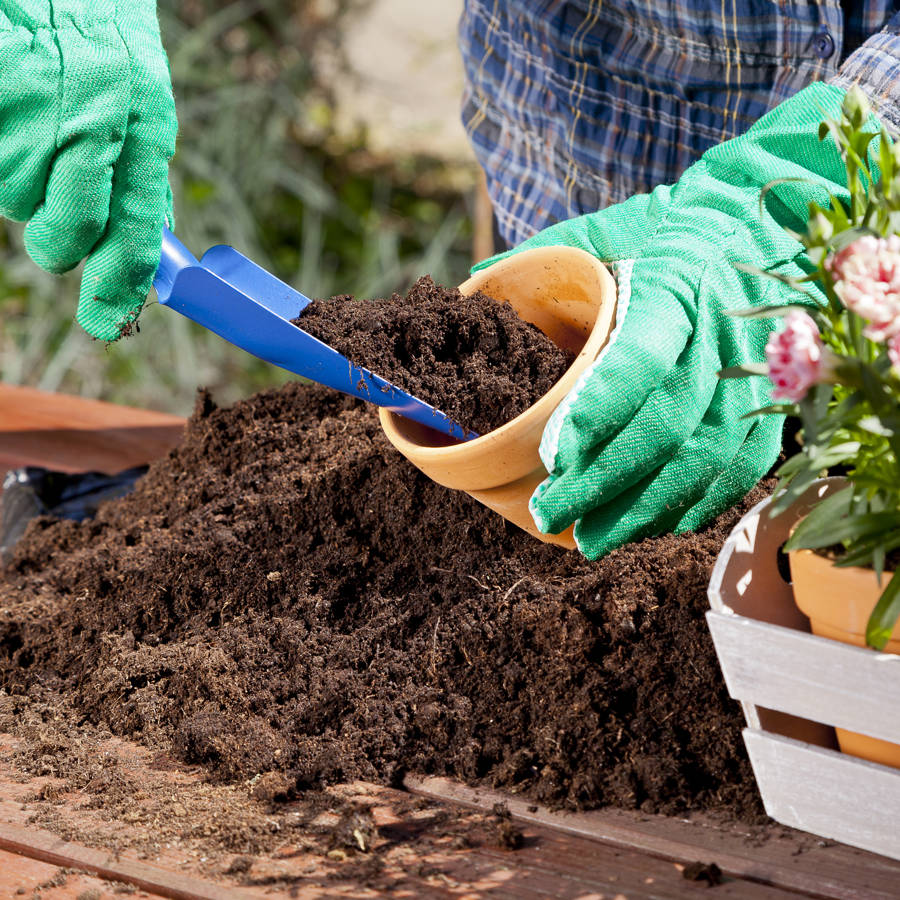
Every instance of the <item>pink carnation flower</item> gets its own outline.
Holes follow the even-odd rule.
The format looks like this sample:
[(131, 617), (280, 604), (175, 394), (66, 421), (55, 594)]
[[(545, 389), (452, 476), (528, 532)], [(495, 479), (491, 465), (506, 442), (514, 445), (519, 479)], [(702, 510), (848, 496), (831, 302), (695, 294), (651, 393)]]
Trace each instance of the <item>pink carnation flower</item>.
[(863, 332), (870, 339), (877, 342), (885, 342), (900, 332), (900, 237), (893, 235), (886, 239), (869, 236), (861, 237), (827, 260), (826, 265), (835, 281), (835, 291), (847, 308), (869, 321)]
[(772, 393), (773, 399), (795, 402), (802, 400), (811, 386), (818, 382), (826, 380), (830, 373), (830, 354), (823, 345), (815, 322), (807, 313), (794, 309), (784, 317), (783, 328), (771, 335), (765, 349), (766, 358), (769, 369), (769, 377), (774, 386)]

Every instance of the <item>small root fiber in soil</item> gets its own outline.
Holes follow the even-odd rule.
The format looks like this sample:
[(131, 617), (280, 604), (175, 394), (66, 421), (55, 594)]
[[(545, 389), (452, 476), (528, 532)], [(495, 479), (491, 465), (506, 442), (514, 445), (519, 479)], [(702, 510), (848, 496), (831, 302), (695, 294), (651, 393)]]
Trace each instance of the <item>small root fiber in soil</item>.
[(434, 407), (465, 427), (483, 435), (527, 410), (557, 382), (574, 360), (574, 354), (559, 348), (537, 328), (519, 317), (508, 302), (499, 303), (480, 292), (465, 297), (455, 288), (445, 288), (426, 276), (416, 282), (405, 297), (396, 293), (385, 299), (359, 300), (345, 295), (311, 301), (294, 323), (351, 360)]
[(741, 711), (727, 695), (705, 622), (706, 586), (716, 554), (742, 511), (765, 495), (765, 486), (700, 533), (649, 539), (619, 549), (598, 562), (540, 543), (466, 496), (437, 486), (400, 457), (385, 440), (370, 407), (319, 388), (291, 384), (221, 409), (202, 393), (180, 448), (153, 464), (132, 495), (103, 505), (95, 519), (81, 523), (44, 518), (33, 520), (0, 580), (0, 686), (11, 695), (59, 696), (86, 720), (203, 766), (220, 782), (254, 778), (274, 798), (356, 778), (396, 785), (405, 772), (448, 775), (521, 793), (554, 806), (586, 808), (610, 805), (666, 813), (715, 808), (748, 821), (762, 812), (741, 739)]

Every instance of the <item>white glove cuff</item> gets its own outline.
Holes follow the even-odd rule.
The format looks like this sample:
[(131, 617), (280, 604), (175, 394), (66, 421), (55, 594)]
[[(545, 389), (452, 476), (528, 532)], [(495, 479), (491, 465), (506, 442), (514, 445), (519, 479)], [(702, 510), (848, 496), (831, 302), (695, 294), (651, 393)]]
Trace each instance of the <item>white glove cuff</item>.
[[(613, 264), (613, 273), (617, 283), (617, 300), (614, 326), (607, 342), (591, 365), (584, 371), (570, 391), (551, 415), (544, 430), (539, 448), (539, 454), (544, 466), (552, 477), (555, 473), (561, 428), (584, 387), (602, 362), (614, 343), (623, 325), (629, 304), (631, 289), (631, 281), (634, 259), (619, 260)], [(539, 496), (547, 482), (545, 481), (536, 489), (534, 497)]]

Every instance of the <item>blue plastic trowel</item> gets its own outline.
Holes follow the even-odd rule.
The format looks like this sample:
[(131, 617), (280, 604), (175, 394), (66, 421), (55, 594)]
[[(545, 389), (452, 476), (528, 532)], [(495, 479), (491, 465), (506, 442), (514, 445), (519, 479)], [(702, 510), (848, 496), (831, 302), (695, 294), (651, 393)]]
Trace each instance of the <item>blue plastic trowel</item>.
[(164, 228), (161, 261), (154, 283), (160, 304), (175, 310), (257, 357), (316, 382), (386, 408), (396, 413), (461, 440), (468, 440), (478, 436), (450, 419), (446, 415), (351, 361), (290, 322), (312, 301), (231, 247), (222, 245), (210, 248), (199, 262), (169, 229)]

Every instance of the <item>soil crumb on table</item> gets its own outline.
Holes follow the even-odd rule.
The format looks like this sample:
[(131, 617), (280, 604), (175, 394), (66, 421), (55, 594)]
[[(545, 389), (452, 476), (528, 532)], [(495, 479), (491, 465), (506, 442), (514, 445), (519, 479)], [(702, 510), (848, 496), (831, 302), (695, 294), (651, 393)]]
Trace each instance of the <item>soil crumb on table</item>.
[[(39, 689), (29, 696), (0, 694), (0, 791), (7, 807), (22, 815), (26, 828), (50, 831), (65, 841), (101, 848), (118, 862), (125, 854), (191, 876), (275, 891), (286, 897), (317, 884), (323, 897), (366, 889), (375, 896), (418, 897), (431, 883), (443, 888), (447, 875), (465, 875), (451, 852), (497, 848), (497, 817), (361, 782), (307, 790), (292, 800), (261, 798), (256, 790), (265, 775), (228, 783), (207, 781), (201, 767), (184, 765), (168, 755), (114, 737), (102, 728), (85, 723), (79, 713), (56, 698), (44, 703)], [(126, 889), (117, 884), (112, 894)]]
[(396, 786), (405, 772), (447, 775), (508, 790), (557, 807), (586, 808), (608, 805), (665, 813), (714, 809), (748, 820), (762, 812), (741, 739), (741, 708), (728, 698), (704, 618), (708, 577), (718, 549), (742, 512), (765, 495), (762, 487), (701, 533), (648, 539), (625, 547), (596, 562), (539, 542), (461, 493), (447, 491), (423, 476), (388, 445), (370, 408), (335, 393), (293, 383), (220, 410), (202, 393), (181, 446), (152, 466), (131, 496), (104, 505), (94, 520), (82, 523), (42, 518), (32, 522), (0, 580), (0, 686), (13, 697), (39, 691), (44, 703), (58, 697), (88, 721), (204, 768), (222, 784), (258, 777), (259, 795), (275, 799), (358, 778)]
[(455, 288), (444, 288), (425, 275), (416, 282), (405, 297), (397, 293), (385, 299), (358, 300), (346, 295), (312, 301), (294, 322), (310, 334), (339, 351), (344, 356), (426, 402), (466, 428), (484, 434), (513, 419), (534, 404), (558, 381), (574, 360), (574, 355), (559, 348), (536, 327), (520, 319), (508, 302), (499, 303), (480, 292), (465, 297)]

